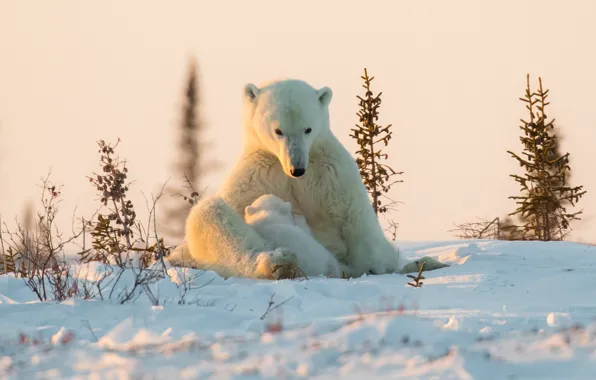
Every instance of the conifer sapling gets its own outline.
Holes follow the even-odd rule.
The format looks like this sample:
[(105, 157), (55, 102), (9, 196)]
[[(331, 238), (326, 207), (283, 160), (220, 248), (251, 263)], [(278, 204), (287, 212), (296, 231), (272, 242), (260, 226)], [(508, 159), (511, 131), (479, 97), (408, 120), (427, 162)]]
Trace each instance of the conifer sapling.
[(585, 193), (582, 186), (573, 187), (568, 184), (571, 169), (569, 157), (569, 153), (561, 154), (557, 135), (555, 132), (554, 119), (548, 121), (545, 109), (550, 104), (547, 100), (549, 90), (543, 88), (541, 77), (537, 92), (531, 92), (529, 75), (528, 74), (525, 96), (521, 98), (529, 112), (529, 120), (521, 120), (520, 129), (524, 132), (520, 138), (523, 148), (521, 156), (509, 151), (508, 152), (525, 170), (524, 175), (511, 175), (521, 186), (521, 195), (509, 197), (517, 202), (519, 208), (509, 215), (517, 215), (524, 224), (520, 228), (523, 239), (548, 241), (553, 240), (561, 240), (569, 233), (571, 221), (578, 220), (582, 211), (573, 212), (567, 211), (567, 206), (574, 206)]
[(365, 67), (363, 79), (365, 92), (364, 97), (358, 96), (360, 109), (357, 114), (360, 123), (353, 128), (350, 136), (357, 140), (359, 147), (356, 160), (364, 183), (371, 197), (375, 214), (386, 212), (388, 205), (382, 204), (381, 197), (388, 192), (391, 186), (402, 180), (390, 181), (395, 176), (404, 172), (397, 172), (381, 161), (388, 159), (387, 153), (383, 152), (382, 148), (387, 146), (392, 134), (391, 125), (381, 126), (377, 124), (382, 92), (374, 96), (371, 87), (371, 83), (375, 77), (369, 77)]

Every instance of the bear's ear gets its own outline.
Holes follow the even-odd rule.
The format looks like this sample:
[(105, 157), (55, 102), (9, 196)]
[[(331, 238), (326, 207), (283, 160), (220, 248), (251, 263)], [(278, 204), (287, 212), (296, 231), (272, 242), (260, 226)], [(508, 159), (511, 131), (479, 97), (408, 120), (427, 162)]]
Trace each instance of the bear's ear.
[(323, 106), (328, 106), (330, 103), (333, 95), (332, 90), (328, 87), (323, 87), (317, 91), (317, 95), (319, 100)]
[(247, 84), (246, 83), (244, 90), (244, 94), (245, 96), (248, 101), (253, 102), (257, 97), (259, 93), (259, 90), (257, 86), (251, 83)]
[(252, 206), (248, 205), (250, 206), (246, 206), (245, 211), (245, 216), (252, 216), (256, 211), (256, 209)]

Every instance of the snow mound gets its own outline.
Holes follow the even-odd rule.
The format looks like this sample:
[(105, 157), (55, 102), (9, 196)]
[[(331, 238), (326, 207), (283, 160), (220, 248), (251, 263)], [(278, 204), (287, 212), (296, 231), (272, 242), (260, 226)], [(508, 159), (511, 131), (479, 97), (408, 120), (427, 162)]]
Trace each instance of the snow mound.
[[(114, 300), (68, 300), (64, 302), (38, 302), (21, 279), (0, 275), (0, 378), (173, 378), (196, 379), (221, 378), (247, 379), (268, 378), (411, 378), (432, 379), (515, 378), (548, 378), (587, 379), (596, 372), (596, 248), (580, 244), (557, 242), (452, 241), (397, 244), (407, 261), (429, 255), (451, 266), (426, 273), (423, 288), (410, 287), (406, 276), (396, 274), (348, 279), (325, 279), (269, 281), (218, 277), (214, 272), (167, 267), (168, 275), (149, 287), (154, 298), (142, 294), (123, 304)], [(77, 272), (79, 281), (95, 282), (107, 269), (96, 264)], [(114, 293), (126, 291), (133, 276), (127, 273)]]

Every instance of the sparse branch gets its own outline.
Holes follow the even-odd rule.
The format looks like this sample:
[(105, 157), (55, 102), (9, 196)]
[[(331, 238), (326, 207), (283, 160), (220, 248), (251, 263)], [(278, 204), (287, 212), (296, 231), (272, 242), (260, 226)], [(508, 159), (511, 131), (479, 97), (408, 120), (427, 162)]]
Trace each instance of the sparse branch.
[(480, 219), (476, 222), (467, 222), (455, 225), (456, 229), (448, 230), (456, 237), (462, 239), (495, 239), (497, 240), (501, 238), (501, 231), (500, 220), (498, 217), (491, 220)]

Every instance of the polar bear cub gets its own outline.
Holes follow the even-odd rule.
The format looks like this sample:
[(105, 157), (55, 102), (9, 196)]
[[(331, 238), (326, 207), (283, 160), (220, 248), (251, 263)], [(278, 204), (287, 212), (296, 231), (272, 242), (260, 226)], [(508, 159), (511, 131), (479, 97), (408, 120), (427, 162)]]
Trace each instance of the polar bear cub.
[(325, 275), (335, 277), (341, 277), (340, 265), (337, 260), (328, 250), (315, 240), (304, 216), (298, 215), (292, 215), (292, 208), (291, 204), (274, 195), (267, 194), (259, 197), (249, 206), (245, 208), (245, 220), (247, 224), (253, 227), (258, 234), (278, 248), (285, 248), (297, 254), (298, 266), (305, 276)]

